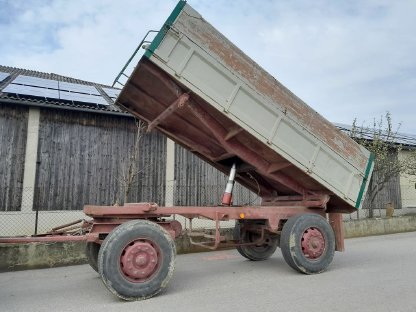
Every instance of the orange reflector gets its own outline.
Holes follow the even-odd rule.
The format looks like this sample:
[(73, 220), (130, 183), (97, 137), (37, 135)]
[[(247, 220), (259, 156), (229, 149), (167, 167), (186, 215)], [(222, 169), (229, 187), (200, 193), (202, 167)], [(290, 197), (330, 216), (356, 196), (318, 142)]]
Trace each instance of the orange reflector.
[(245, 218), (245, 214), (244, 213), (240, 213), (239, 217), (242, 219), (244, 219)]

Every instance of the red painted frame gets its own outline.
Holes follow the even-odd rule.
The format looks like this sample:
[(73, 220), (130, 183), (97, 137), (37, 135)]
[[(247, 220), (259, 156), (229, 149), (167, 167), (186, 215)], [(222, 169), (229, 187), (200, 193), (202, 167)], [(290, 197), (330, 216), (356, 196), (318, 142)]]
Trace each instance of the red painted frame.
[[(261, 237), (265, 237), (265, 232), (272, 234), (279, 234), (284, 221), (293, 216), (306, 213), (315, 213), (325, 217), (326, 213), (324, 208), (326, 199), (313, 201), (315, 207), (309, 208), (295, 204), (304, 202), (283, 198), (291, 204), (287, 206), (271, 206), (272, 200), (268, 202), (269, 206), (217, 206), (211, 207), (183, 206), (161, 207), (154, 203), (130, 203), (123, 206), (96, 206), (88, 205), (84, 207), (85, 214), (93, 219), (92, 221), (80, 220), (55, 228), (43, 235), (27, 237), (6, 237), (0, 238), (0, 243), (60, 242), (83, 241), (101, 243), (105, 236), (116, 227), (124, 222), (136, 219), (147, 219), (159, 224), (174, 238), (178, 237), (182, 231), (182, 226), (177, 220), (165, 220), (175, 215), (179, 215), (191, 219), (202, 217), (216, 222), (215, 234), (209, 242), (193, 242), (194, 244), (211, 249), (217, 249), (225, 239), (220, 233), (220, 221), (237, 220), (263, 220), (266, 225), (259, 227)], [(329, 212), (328, 217), (336, 237), (336, 250), (344, 251), (344, 235), (342, 223), (342, 214)], [(225, 242), (226, 247), (244, 245), (236, 242)], [(82, 223), (78, 226), (79, 231), (73, 232), (76, 223)], [(70, 234), (66, 229), (73, 230)], [(254, 242), (258, 244), (262, 242)]]

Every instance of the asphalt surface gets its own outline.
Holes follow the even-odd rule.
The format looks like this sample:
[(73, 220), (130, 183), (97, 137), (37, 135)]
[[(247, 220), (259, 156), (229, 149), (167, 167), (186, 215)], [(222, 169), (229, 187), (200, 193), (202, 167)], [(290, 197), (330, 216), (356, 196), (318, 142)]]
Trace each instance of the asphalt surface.
[(409, 311), (416, 312), (416, 232), (408, 233), (346, 240), (346, 253), (336, 253), (334, 260), (327, 272), (310, 276), (297, 273), (286, 264), (279, 250), (268, 261), (252, 262), (244, 259), (234, 250), (184, 255), (177, 256), (175, 275), (165, 291), (156, 297), (141, 302), (124, 302), (116, 298), (105, 288), (98, 275), (87, 265), (48, 269), (0, 273), (0, 311), (147, 311), (175, 311), (179, 312), (196, 311), (340, 311)]

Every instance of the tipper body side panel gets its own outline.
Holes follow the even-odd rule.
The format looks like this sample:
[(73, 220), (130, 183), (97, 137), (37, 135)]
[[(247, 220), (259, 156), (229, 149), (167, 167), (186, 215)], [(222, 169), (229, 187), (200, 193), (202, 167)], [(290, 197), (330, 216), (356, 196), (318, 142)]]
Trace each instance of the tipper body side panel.
[(147, 50), (119, 96), (118, 104), (164, 133), (175, 141), (226, 173), (235, 161), (240, 167), (236, 180), (263, 197), (290, 195), (327, 194), (331, 196), (327, 206), (341, 212), (349, 212), (361, 207), (373, 166), (373, 158), (371, 154), (302, 101), (235, 46), (187, 4), (181, 0)]

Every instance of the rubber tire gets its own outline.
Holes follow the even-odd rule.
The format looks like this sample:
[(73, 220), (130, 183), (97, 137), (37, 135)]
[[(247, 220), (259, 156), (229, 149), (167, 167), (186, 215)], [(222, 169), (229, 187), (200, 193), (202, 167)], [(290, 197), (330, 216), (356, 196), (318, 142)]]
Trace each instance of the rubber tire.
[(98, 256), (101, 245), (97, 243), (93, 242), (87, 242), (86, 245), (85, 249), (85, 253), (87, 260), (88, 263), (91, 267), (93, 269), (97, 272), (98, 272)]
[[(101, 246), (98, 258), (98, 268), (103, 282), (108, 289), (116, 296), (126, 301), (143, 300), (154, 296), (164, 289), (167, 285), (173, 274), (176, 254), (176, 249), (174, 241), (168, 232), (156, 223), (145, 220), (133, 220), (124, 223), (117, 227), (106, 237)], [(161, 255), (158, 261), (162, 261), (158, 270), (153, 278), (147, 281), (140, 283), (135, 283), (128, 280), (124, 277), (120, 270), (120, 256), (123, 250), (130, 242), (141, 238), (151, 241), (159, 247)]]
[[(244, 257), (252, 261), (262, 261), (267, 259), (271, 257), (274, 253), (278, 246), (279, 242), (278, 237), (269, 238), (272, 240), (271, 245), (253, 246), (236, 246), (237, 251)], [(239, 241), (245, 242), (249, 242), (253, 241), (246, 236), (248, 234), (247, 232), (243, 233), (243, 237), (241, 237), (241, 226), (240, 222), (236, 221), (235, 226), (233, 232), (233, 236), (234, 240)]]
[[(325, 218), (317, 214), (302, 214), (289, 218), (283, 227), (281, 235), (280, 247), (285, 260), (290, 267), (299, 272), (306, 274), (313, 274), (320, 273), (326, 270), (332, 261), (334, 256), (335, 248), (335, 236), (332, 228)], [(318, 259), (312, 260), (305, 257), (302, 251), (301, 240), (303, 233), (310, 227), (317, 228), (323, 235), (325, 242), (325, 249), (322, 255)]]

